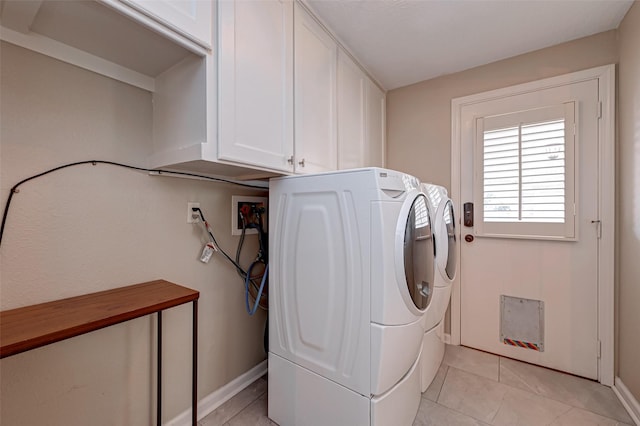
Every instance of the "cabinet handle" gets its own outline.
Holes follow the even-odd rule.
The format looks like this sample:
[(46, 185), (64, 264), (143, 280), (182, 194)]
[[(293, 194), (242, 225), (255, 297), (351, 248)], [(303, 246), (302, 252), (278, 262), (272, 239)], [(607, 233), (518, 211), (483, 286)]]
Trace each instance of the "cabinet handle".
[(298, 163), (301, 167), (305, 167), (305, 159), (303, 158), (302, 157), (301, 161), (298, 162)]
[(293, 155), (291, 156), (287, 159), (287, 162), (292, 165), (293, 165), (294, 161), (294, 159)]

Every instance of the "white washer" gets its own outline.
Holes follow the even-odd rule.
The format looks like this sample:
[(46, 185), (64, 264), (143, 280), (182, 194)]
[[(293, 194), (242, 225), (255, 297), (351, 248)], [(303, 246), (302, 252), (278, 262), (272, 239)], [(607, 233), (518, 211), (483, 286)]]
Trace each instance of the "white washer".
[(421, 395), (420, 356), (424, 332), (423, 317), (432, 299), (435, 278), (434, 245), (428, 199), (413, 176), (385, 169), (371, 168), (272, 179), (270, 183), (269, 372), (268, 416), (281, 426), (306, 425), (357, 425), (396, 426), (411, 425), (417, 412)]
[(435, 255), (436, 259), (435, 284), (432, 301), (423, 318), (424, 337), (421, 359), (421, 389), (423, 393), (429, 386), (436, 374), (444, 355), (445, 348), (443, 339), (444, 317), (451, 297), (451, 287), (457, 268), (457, 244), (455, 231), (455, 216), (452, 202), (448, 196), (447, 190), (441, 186), (422, 183), (421, 188), (427, 195), (432, 208), (436, 251)]

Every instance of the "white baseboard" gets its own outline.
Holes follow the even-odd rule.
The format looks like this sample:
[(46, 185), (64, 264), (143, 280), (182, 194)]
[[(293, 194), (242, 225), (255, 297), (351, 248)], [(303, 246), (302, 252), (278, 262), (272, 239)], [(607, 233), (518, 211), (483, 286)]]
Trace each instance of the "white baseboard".
[[(268, 369), (268, 361), (266, 359), (258, 365), (210, 394), (199, 400), (198, 405), (198, 421), (201, 420), (216, 409), (266, 373)], [(167, 426), (189, 426), (191, 423), (191, 409), (189, 408), (165, 424)]]
[(614, 385), (612, 389), (623, 405), (628, 412), (632, 419), (636, 425), (640, 426), (640, 404), (631, 392), (627, 388), (619, 377), (615, 377)]

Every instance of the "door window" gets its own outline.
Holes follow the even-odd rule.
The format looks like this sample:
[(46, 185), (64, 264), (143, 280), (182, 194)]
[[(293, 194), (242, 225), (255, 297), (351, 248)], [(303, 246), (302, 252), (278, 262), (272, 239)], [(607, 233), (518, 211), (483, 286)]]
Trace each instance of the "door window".
[(574, 102), (495, 116), (482, 117), (477, 120), (477, 137), (475, 147), (476, 174), (474, 186), (476, 210), (477, 235), (484, 236), (535, 238), (556, 238), (573, 239), (575, 235), (574, 222), (575, 188), (574, 167), (575, 133)]
[(425, 310), (431, 300), (434, 280), (434, 241), (426, 197), (421, 193), (414, 199), (406, 224), (404, 240), (404, 264), (406, 280), (411, 298), (418, 309)]

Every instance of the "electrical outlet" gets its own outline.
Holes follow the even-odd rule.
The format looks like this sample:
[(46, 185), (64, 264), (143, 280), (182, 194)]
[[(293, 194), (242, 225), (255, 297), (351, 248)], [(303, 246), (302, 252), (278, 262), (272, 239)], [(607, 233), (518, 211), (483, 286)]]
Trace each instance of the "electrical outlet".
[[(254, 205), (258, 207), (262, 207), (266, 210), (262, 215), (262, 221), (264, 230), (266, 233), (268, 229), (267, 216), (268, 210), (267, 206), (268, 198), (266, 197), (238, 196), (232, 196), (232, 235), (241, 235), (242, 231), (242, 221), (239, 212), (243, 205)], [(257, 229), (247, 229), (245, 233), (248, 234), (257, 234)]]
[(197, 223), (200, 221), (200, 217), (198, 212), (194, 212), (192, 208), (200, 208), (200, 203), (196, 202), (188, 202), (187, 205), (187, 223)]

